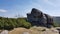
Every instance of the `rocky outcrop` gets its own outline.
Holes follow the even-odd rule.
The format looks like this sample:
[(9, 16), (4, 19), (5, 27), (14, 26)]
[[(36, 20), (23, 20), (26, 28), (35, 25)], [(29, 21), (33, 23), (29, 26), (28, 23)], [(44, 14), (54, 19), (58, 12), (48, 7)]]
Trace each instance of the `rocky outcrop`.
[(47, 27), (48, 27), (52, 25), (53, 25), (53, 17), (47, 14), (44, 14), (47, 19)]
[(50, 15), (46, 14), (41, 11), (37, 9), (33, 8), (30, 14), (29, 12), (27, 15), (27, 19), (30, 23), (31, 22), (32, 25), (35, 26), (33, 25), (40, 26), (46, 26), (47, 27), (48, 26), (49, 28), (51, 24), (52, 26), (53, 22), (53, 19)]

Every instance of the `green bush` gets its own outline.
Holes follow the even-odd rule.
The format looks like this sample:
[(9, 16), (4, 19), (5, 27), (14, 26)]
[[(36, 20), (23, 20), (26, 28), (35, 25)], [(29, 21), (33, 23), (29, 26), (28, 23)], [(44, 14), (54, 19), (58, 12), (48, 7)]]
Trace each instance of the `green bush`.
[(31, 27), (31, 24), (27, 21), (25, 20), (27, 19), (22, 18), (24, 19), (21, 18), (17, 20), (20, 22), (20, 26), (22, 27), (29, 28)]
[(0, 29), (4, 29), (8, 30), (19, 27), (30, 28), (31, 26), (31, 24), (25, 19), (27, 18), (10, 18), (0, 17)]

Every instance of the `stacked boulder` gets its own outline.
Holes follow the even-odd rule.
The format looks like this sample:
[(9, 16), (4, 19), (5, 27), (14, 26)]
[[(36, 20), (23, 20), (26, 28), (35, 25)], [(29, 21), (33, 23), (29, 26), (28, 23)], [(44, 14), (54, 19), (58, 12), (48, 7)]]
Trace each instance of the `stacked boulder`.
[(47, 14), (46, 14), (41, 11), (37, 9), (33, 8), (31, 12), (32, 13), (27, 13), (27, 20), (34, 26), (40, 26), (51, 27), (52, 24), (53, 26), (53, 17)]

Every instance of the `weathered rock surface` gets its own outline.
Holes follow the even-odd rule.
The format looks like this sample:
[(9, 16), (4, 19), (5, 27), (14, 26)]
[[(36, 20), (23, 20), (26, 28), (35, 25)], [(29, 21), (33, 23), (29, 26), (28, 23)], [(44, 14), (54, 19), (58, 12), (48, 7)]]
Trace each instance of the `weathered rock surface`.
[(53, 25), (53, 20), (52, 16), (49, 15), (44, 13), (41, 11), (37, 9), (33, 8), (30, 14), (29, 12), (27, 15), (27, 19), (30, 23), (31, 21), (31, 23), (34, 27), (35, 25), (38, 26), (42, 26), (51, 27), (52, 23)]
[(0, 32), (0, 34), (8, 34), (8, 31), (6, 30), (4, 30)]
[(31, 27), (30, 29), (20, 28), (22, 27), (18, 28), (14, 28), (14, 29), (10, 31), (4, 30), (0, 30), (0, 34), (59, 34), (59, 30), (58, 32), (57, 28), (60, 29), (60, 27), (58, 28), (59, 27), (53, 28), (49, 28), (51, 29), (44, 27), (39, 27), (33, 26), (35, 27)]
[(59, 31), (54, 28), (49, 29), (45, 27), (33, 27), (29, 29), (21, 28), (15, 28), (14, 30), (10, 31), (9, 30), (9, 34), (59, 34)]

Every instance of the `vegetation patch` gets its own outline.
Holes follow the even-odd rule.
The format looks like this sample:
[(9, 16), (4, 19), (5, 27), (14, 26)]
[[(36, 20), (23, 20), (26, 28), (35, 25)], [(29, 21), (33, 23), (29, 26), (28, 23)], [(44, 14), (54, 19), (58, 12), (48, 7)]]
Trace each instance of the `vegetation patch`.
[(10, 18), (0, 17), (0, 29), (10, 30), (18, 27), (30, 28), (31, 26), (31, 24), (25, 19), (27, 18)]

